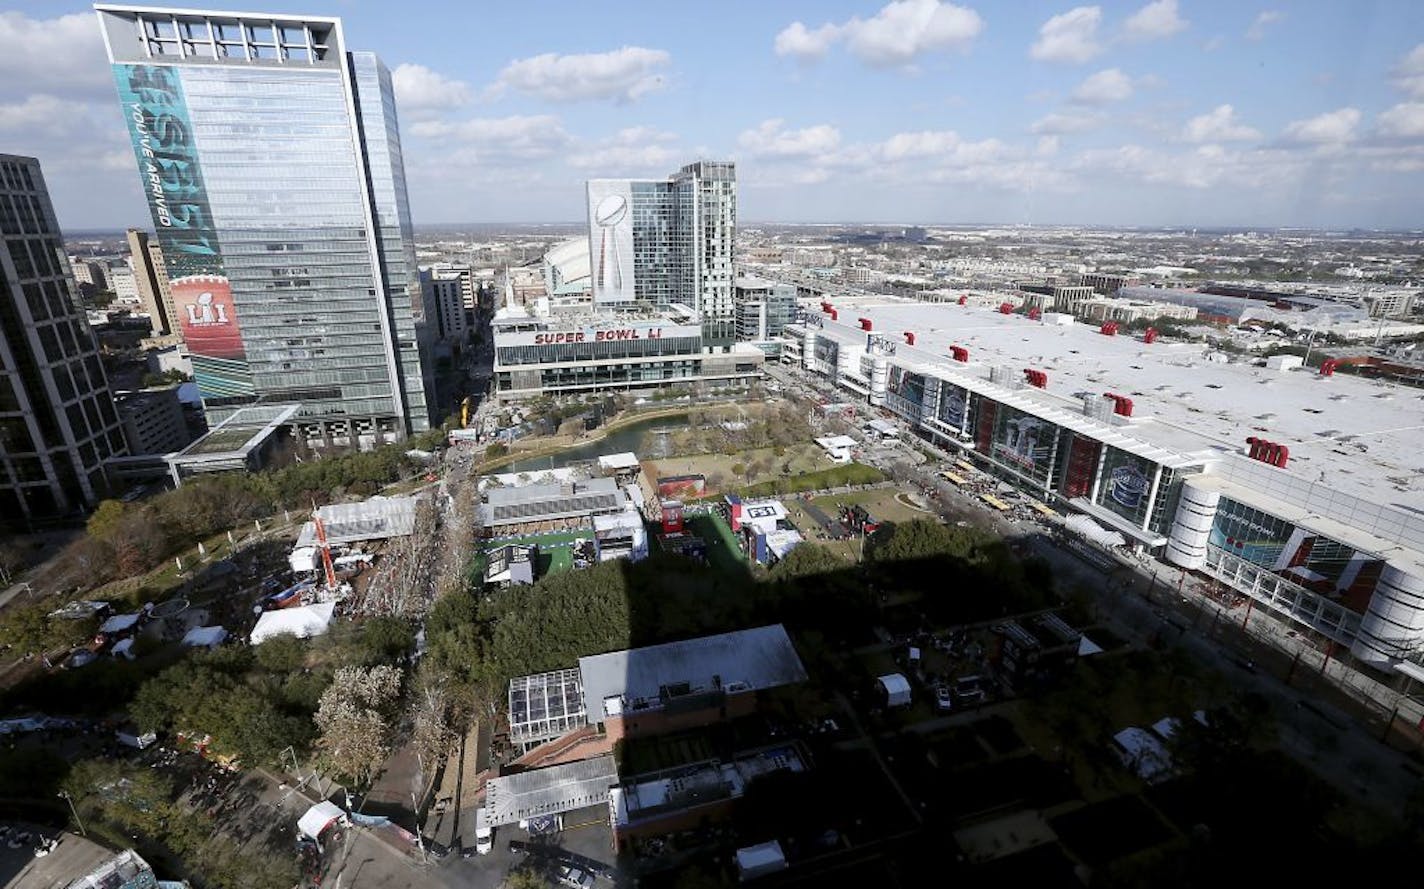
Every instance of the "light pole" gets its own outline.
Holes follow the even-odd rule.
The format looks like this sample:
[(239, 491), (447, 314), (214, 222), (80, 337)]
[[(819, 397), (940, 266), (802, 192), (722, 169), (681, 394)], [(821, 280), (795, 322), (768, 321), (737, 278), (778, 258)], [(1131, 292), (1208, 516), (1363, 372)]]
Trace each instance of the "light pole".
[(77, 825), (81, 836), (87, 838), (87, 833), (74, 805), (71, 795), (66, 791), (60, 791), (57, 795), (66, 800)]

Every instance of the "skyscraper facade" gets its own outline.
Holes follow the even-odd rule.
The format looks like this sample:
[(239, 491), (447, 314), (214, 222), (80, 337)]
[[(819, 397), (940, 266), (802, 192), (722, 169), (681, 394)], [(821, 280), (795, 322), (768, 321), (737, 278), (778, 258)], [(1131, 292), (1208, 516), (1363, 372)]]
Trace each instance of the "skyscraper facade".
[(111, 456), (124, 454), (124, 439), (95, 341), (77, 297), (77, 291), (39, 163), (32, 158), (0, 154), (0, 236), (5, 248), (0, 254), (0, 522), (20, 524), (61, 516), (96, 502), (108, 493), (104, 462)]
[(730, 162), (701, 161), (686, 166), (665, 180), (598, 179), (587, 182), (591, 266), (595, 306), (612, 308), (642, 305), (663, 310), (679, 303), (699, 313), (702, 319), (704, 347), (724, 351), (735, 341), (734, 282), (734, 249), (736, 218), (736, 166)]
[(159, 245), (144, 231), (129, 228), (126, 235), (130, 251), (130, 263), (141, 302), (150, 319), (151, 331), (156, 336), (173, 336), (179, 331), (173, 305), (166, 265)]
[(96, 7), (168, 275), (179, 329), (186, 340), (209, 422), (215, 424), (247, 404), (299, 404), (298, 423), (310, 441), (366, 445), (430, 428), (426, 308), (415, 259), (393, 88), (388, 70), (373, 54), (346, 51), (339, 19), (171, 10), (101, 4)]

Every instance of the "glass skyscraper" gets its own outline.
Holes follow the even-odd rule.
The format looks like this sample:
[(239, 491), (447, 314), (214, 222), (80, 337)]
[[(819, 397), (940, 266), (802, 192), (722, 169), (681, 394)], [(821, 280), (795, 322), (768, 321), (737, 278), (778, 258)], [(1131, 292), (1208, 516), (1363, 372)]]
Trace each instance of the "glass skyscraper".
[(590, 253), (595, 305), (602, 306), (648, 306), (662, 310), (679, 303), (701, 314), (705, 347), (726, 349), (737, 339), (734, 306), (734, 249), (736, 218), (736, 180), (734, 163), (703, 161), (687, 165), (665, 180), (590, 180), (587, 185), (590, 222)]
[(0, 523), (20, 525), (61, 516), (97, 502), (109, 492), (104, 463), (112, 456), (125, 454), (123, 435), (93, 334), (78, 300), (69, 261), (37, 159), (0, 154), (0, 340)]
[(157, 9), (97, 4), (98, 14), (168, 275), (174, 305), (210, 423), (216, 424), (246, 404), (298, 404), (301, 432), (315, 443), (370, 445), (430, 428), (427, 312), (415, 260), (393, 89), (389, 72), (374, 54), (346, 51), (339, 19)]

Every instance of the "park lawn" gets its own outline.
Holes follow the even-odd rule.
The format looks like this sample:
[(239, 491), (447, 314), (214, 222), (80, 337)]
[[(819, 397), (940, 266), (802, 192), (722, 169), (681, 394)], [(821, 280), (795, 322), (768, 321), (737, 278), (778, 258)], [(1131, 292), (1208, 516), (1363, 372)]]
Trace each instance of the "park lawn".
[(935, 514), (915, 509), (897, 500), (898, 489), (882, 489), (821, 496), (813, 499), (812, 503), (828, 515), (835, 518), (841, 505), (859, 504), (865, 507), (874, 519), (880, 521), (903, 522), (915, 519), (935, 519)]
[[(829, 468), (835, 465), (825, 458), (824, 453), (818, 446), (808, 444), (789, 447), (777, 458), (773, 448), (752, 449), (731, 455), (721, 454), (706, 454), (653, 459), (657, 477), (690, 474), (701, 474), (708, 477), (720, 476), (723, 482), (720, 490), (709, 484), (708, 493), (722, 493), (728, 490), (738, 490), (747, 484), (745, 477), (732, 472), (733, 465), (745, 466), (758, 462), (770, 462), (769, 471), (752, 476), (752, 484)], [(790, 467), (789, 473), (783, 469), (788, 463)]]

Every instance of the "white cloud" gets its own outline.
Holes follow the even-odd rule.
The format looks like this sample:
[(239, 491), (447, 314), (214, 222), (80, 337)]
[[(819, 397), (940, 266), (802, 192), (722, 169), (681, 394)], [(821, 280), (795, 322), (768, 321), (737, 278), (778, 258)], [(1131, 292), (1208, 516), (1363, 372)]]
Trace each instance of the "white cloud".
[(786, 129), (783, 119), (767, 119), (753, 129), (744, 130), (738, 138), (738, 145), (753, 156), (773, 158), (804, 158), (817, 157), (834, 150), (840, 144), (840, 133), (835, 127), (825, 124), (816, 125), (797, 130)]
[(674, 145), (679, 140), (675, 134), (643, 126), (622, 129), (609, 138), (568, 156), (569, 165), (576, 168), (597, 171), (600, 176), (634, 172), (664, 172), (679, 159), (679, 151)]
[(511, 89), (553, 102), (571, 102), (585, 100), (608, 100), (630, 102), (666, 86), (665, 69), (672, 59), (666, 51), (633, 46), (626, 46), (610, 52), (572, 55), (544, 54), (512, 62), (500, 72), (496, 90)]
[(1285, 13), (1278, 10), (1267, 10), (1259, 13), (1247, 30), (1245, 34), (1248, 40), (1257, 41), (1263, 39), (1269, 26), (1283, 21), (1286, 17)]
[(0, 94), (14, 95), (18, 93), (44, 92), (85, 97), (116, 102), (114, 83), (96, 18), (92, 12), (74, 13), (51, 19), (32, 19), (20, 12), (2, 12), (0, 16)]
[(1186, 152), (1169, 152), (1133, 144), (1111, 149), (1093, 149), (1080, 153), (1072, 165), (1077, 172), (1090, 176), (1132, 180), (1144, 183), (1196, 190), (1218, 187), (1251, 188), (1258, 189), (1297, 183), (1305, 168), (1305, 162), (1277, 151), (1227, 149), (1217, 145), (1203, 145)]
[(1345, 107), (1310, 118), (1293, 122), (1287, 125), (1281, 139), (1288, 144), (1309, 145), (1337, 145), (1351, 140), (1354, 135), (1354, 130), (1361, 118), (1361, 112), (1351, 107)]
[(473, 119), (455, 122), (435, 120), (417, 122), (409, 128), (412, 135), (451, 146), (457, 146), (466, 161), (493, 164), (507, 164), (547, 158), (565, 149), (572, 141), (557, 117), (550, 115)]
[(89, 123), (90, 108), (88, 104), (45, 94), (36, 94), (14, 103), (0, 103), (0, 132), (23, 136), (72, 134)]
[(883, 7), (869, 19), (854, 17), (842, 23), (826, 23), (812, 30), (799, 21), (794, 22), (776, 35), (774, 46), (777, 55), (792, 56), (807, 61), (822, 58), (835, 42), (842, 40), (855, 56), (868, 64), (885, 67), (902, 66), (910, 63), (921, 54), (933, 51), (966, 50), (984, 29), (984, 20), (975, 10), (940, 0), (896, 0)]
[(1244, 124), (1237, 119), (1232, 104), (1223, 104), (1209, 112), (1195, 117), (1188, 121), (1184, 134), (1188, 141), (1200, 143), (1253, 140), (1261, 138), (1260, 132)]
[(1189, 23), (1179, 15), (1177, 0), (1154, 0), (1129, 17), (1124, 24), (1124, 33), (1129, 39), (1148, 40), (1169, 37), (1187, 28)]
[(1081, 6), (1049, 19), (1040, 27), (1038, 40), (1031, 47), (1030, 56), (1036, 60), (1054, 62), (1079, 63), (1085, 62), (1102, 53), (1102, 47), (1098, 41), (1097, 30), (1102, 18), (1102, 9), (1098, 6)]
[(1088, 77), (1072, 91), (1071, 100), (1077, 104), (1096, 105), (1109, 104), (1126, 100), (1133, 94), (1133, 81), (1119, 69), (1112, 68), (1100, 71)]
[(1385, 138), (1405, 140), (1424, 139), (1424, 102), (1410, 102), (1398, 104), (1379, 114), (1377, 120), (1378, 134)]
[(1095, 129), (1103, 123), (1102, 117), (1095, 113), (1082, 112), (1070, 114), (1051, 113), (1035, 122), (1030, 129), (1034, 135), (1050, 136), (1072, 134)]
[(416, 112), (445, 110), (465, 105), (471, 100), (471, 88), (462, 81), (451, 79), (420, 64), (405, 63), (398, 66), (391, 73), (399, 110)]
[(1408, 94), (1419, 97), (1424, 97), (1424, 42), (1416, 46), (1392, 69), (1391, 78), (1394, 84), (1401, 90)]
[(1035, 151), (1039, 156), (1046, 157), (1055, 155), (1059, 151), (1060, 145), (1060, 137), (1053, 135), (1039, 137)]
[(1216, 52), (1225, 45), (1226, 39), (1223, 35), (1215, 35), (1206, 41), (1202, 46), (1202, 51), (1207, 53)]
[(920, 131), (895, 134), (880, 145), (880, 152), (885, 159), (892, 161), (942, 155), (955, 150), (961, 145), (961, 138), (953, 131)]
[(774, 43), (774, 50), (777, 55), (795, 57), (804, 61), (818, 60), (826, 55), (831, 46), (840, 37), (840, 27), (831, 23), (827, 23), (813, 30), (809, 29), (800, 21), (796, 21), (777, 34)]

